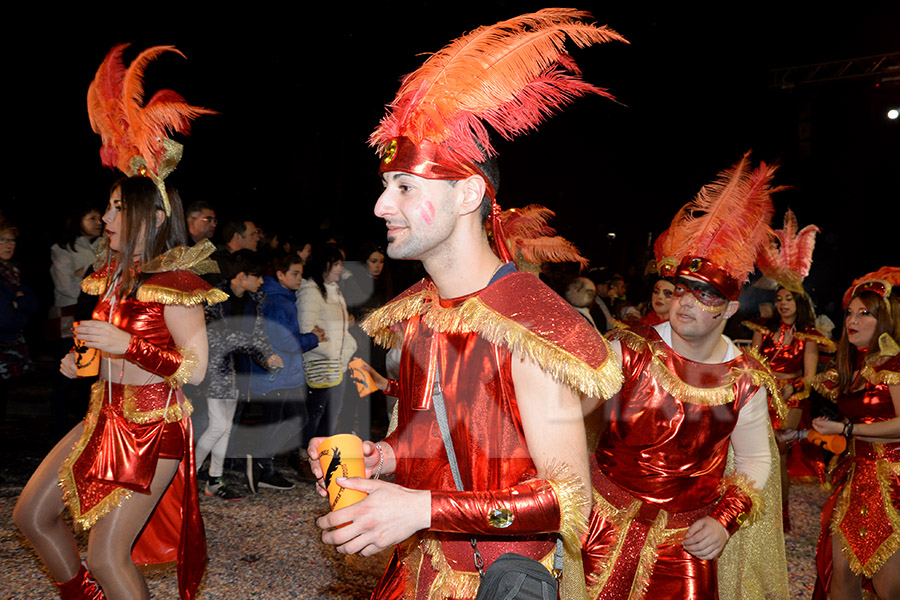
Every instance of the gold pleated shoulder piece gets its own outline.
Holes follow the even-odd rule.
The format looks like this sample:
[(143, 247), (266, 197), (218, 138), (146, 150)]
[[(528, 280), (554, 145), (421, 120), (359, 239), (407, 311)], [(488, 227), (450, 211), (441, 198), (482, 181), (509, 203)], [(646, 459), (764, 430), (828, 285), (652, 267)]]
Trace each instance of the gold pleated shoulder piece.
[(752, 331), (760, 333), (764, 335), (771, 335), (772, 333), (769, 329), (762, 325), (752, 321), (748, 320), (742, 322), (743, 326)]
[(835, 342), (822, 334), (809, 332), (795, 332), (794, 336), (800, 340), (813, 342), (824, 347), (829, 352), (835, 352), (837, 347)]

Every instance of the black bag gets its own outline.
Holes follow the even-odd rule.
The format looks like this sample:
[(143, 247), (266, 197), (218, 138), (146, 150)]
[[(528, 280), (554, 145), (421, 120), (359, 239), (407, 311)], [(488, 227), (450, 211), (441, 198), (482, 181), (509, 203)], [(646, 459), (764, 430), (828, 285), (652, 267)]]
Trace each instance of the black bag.
[(539, 561), (514, 553), (504, 553), (493, 562), (484, 574), (475, 600), (558, 600), (558, 581)]

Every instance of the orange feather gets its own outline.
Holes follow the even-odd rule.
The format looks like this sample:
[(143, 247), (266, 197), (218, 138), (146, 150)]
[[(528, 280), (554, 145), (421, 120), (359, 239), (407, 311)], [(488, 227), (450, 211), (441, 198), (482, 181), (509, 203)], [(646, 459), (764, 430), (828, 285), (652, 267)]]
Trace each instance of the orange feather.
[(761, 249), (757, 262), (759, 268), (765, 276), (777, 282), (784, 287), (797, 292), (803, 293), (802, 282), (809, 273), (811, 266), (816, 234), (820, 232), (819, 228), (814, 225), (810, 225), (798, 232), (798, 222), (794, 213), (789, 209), (785, 215), (783, 228), (774, 232), (778, 242), (772, 241)]

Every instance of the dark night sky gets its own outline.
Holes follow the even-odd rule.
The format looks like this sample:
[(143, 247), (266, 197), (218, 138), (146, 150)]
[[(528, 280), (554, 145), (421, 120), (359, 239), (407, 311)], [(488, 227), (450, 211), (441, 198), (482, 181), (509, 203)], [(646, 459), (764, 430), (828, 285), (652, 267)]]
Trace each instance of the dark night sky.
[[(627, 37), (632, 44), (607, 44), (574, 53), (588, 81), (609, 88), (621, 104), (596, 97), (584, 98), (528, 136), (499, 145), (503, 180), (499, 198), (505, 208), (540, 202), (558, 211), (554, 224), (596, 263), (617, 266), (643, 251), (649, 232), (655, 236), (704, 183), (751, 148), (756, 159), (782, 162), (778, 183), (794, 187), (776, 198), (777, 224), (789, 204), (803, 225), (814, 222), (823, 229), (810, 282), (838, 295), (854, 276), (898, 260), (894, 245), (900, 175), (900, 123), (883, 118), (888, 105), (900, 106), (900, 83), (876, 85), (872, 79), (805, 87), (788, 92), (769, 88), (773, 68), (900, 51), (900, 3), (846, 4), (843, 13), (823, 13), (821, 4), (766, 10), (752, 5), (702, 12), (632, 3), (587, 3), (580, 6)], [(243, 3), (244, 11), (146, 15), (39, 12), (13, 23), (2, 41), (8, 153), (2, 208), (30, 235), (19, 250), (39, 265), (53, 229), (71, 203), (94, 198), (101, 204), (114, 175), (98, 163), (99, 138), (90, 131), (84, 97), (95, 70), (113, 43), (133, 42), (132, 53), (154, 44), (175, 44), (189, 59), (166, 55), (149, 67), (146, 80), (147, 97), (162, 86), (175, 89), (190, 102), (220, 111), (221, 115), (197, 119), (181, 165), (172, 178), (187, 202), (202, 198), (214, 204), (223, 218), (241, 207), (271, 228), (314, 227), (327, 218), (351, 240), (383, 239), (383, 228), (370, 212), (380, 190), (375, 157), (365, 142), (397, 88), (398, 79), (455, 36), (479, 26), (542, 7), (535, 3), (485, 2), (444, 3), (384, 1), (355, 11), (344, 5), (274, 7)], [(606, 233), (617, 232), (616, 244), (607, 245)]]

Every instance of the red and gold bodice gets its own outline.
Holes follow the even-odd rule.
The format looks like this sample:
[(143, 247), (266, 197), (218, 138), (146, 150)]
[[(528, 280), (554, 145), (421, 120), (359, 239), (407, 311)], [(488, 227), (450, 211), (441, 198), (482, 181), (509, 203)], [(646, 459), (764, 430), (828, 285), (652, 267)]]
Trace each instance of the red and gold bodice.
[(859, 387), (859, 383), (865, 383), (861, 388), (845, 393), (839, 393), (836, 388), (837, 372), (833, 368), (826, 371), (817, 378), (816, 388), (824, 395), (836, 401), (841, 412), (848, 421), (855, 424), (887, 421), (897, 416), (890, 391), (890, 386), (900, 385), (900, 354), (880, 360), (875, 359), (869, 364), (863, 364), (859, 370), (855, 387)]
[(820, 333), (813, 327), (807, 327), (800, 331), (792, 330), (792, 327), (783, 323), (774, 332), (764, 325), (750, 321), (743, 324), (753, 331), (762, 334), (762, 342), (759, 352), (774, 373), (795, 377), (802, 377), (804, 373), (804, 354), (807, 343), (823, 344), (829, 347), (833, 346), (833, 342)]
[(594, 456), (600, 471), (634, 497), (657, 505), (671, 513), (690, 511), (718, 500), (727, 456), (728, 443), (741, 409), (763, 384), (773, 388), (775, 382), (769, 371), (752, 357), (743, 354), (728, 362), (716, 364), (697, 363), (681, 357), (670, 348), (652, 327), (639, 326), (629, 330), (617, 330), (612, 337), (622, 342), (622, 366), (625, 382), (620, 392), (603, 406), (607, 427), (601, 437)]

